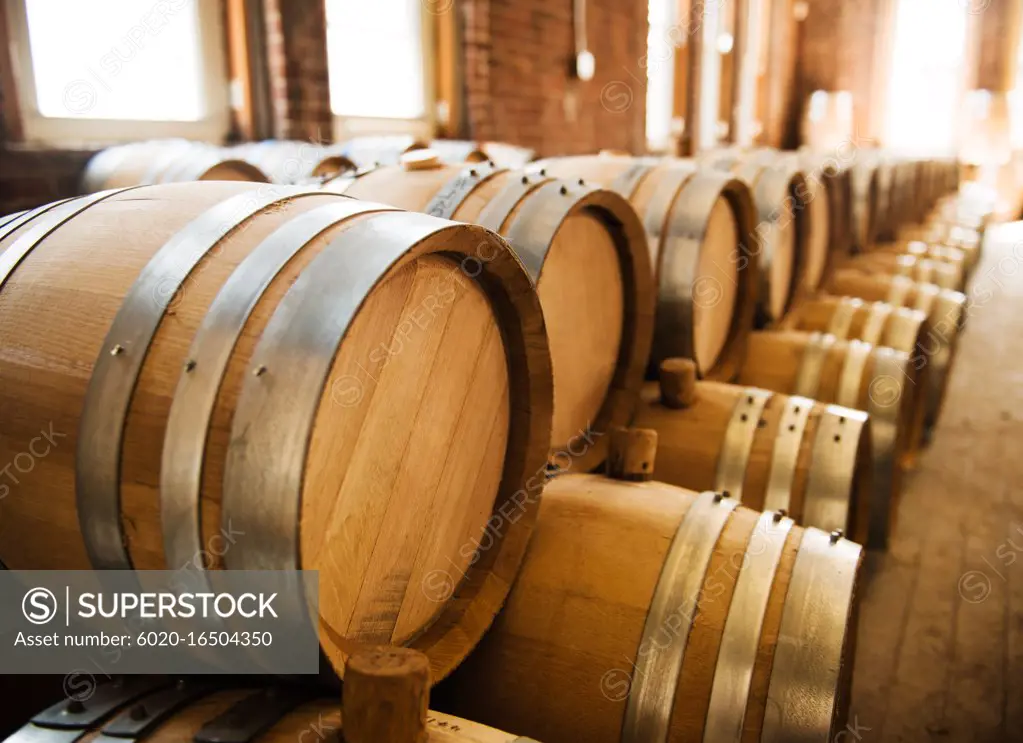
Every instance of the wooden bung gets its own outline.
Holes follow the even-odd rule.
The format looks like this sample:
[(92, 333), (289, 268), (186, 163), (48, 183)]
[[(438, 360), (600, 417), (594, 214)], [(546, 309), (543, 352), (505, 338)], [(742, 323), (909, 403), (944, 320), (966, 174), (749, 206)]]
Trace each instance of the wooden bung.
[[(352, 675), (360, 689), (352, 702), (351, 682), (346, 679), (343, 704), (315, 686), (266, 682), (222, 686), (183, 678), (172, 689), (159, 683), (154, 690), (138, 692), (139, 686), (100, 679), (96, 695), (82, 701), (63, 698), (14, 732), (8, 743), (30, 740), (36, 743), (67, 743), (73, 723), (74, 740), (125, 740), (112, 733), (143, 729), (142, 741), (243, 741), (247, 743), (310, 743), (314, 741), (330, 743), (529, 743), (519, 736), (436, 711), (425, 711), (425, 689), (419, 670), (402, 659), (400, 673), (377, 664), (362, 669), (366, 676)], [(48, 697), (54, 700), (61, 695), (57, 690)], [(60, 720), (59, 726), (44, 721)], [(95, 703), (103, 699), (102, 709)]]
[(607, 475), (614, 479), (629, 481), (643, 481), (650, 480), (654, 471), (657, 448), (657, 432), (649, 429), (614, 427), (610, 430), (610, 451), (607, 464)]
[(514, 722), (516, 730), (534, 740), (618, 743), (622, 740), (680, 742), (705, 740), (829, 740), (844, 726), (852, 677), (851, 652), (860, 546), (818, 530), (801, 528), (779, 514), (754, 512), (712, 492), (700, 494), (657, 482), (626, 483), (598, 476), (567, 474), (549, 482), (526, 562), (499, 618), (472, 656), (434, 693), (437, 707), (505, 729)]
[(549, 338), (555, 384), (552, 457), (571, 451), (574, 466), (586, 472), (602, 464), (607, 456), (607, 427), (628, 424), (639, 393), (652, 342), (655, 298), (645, 237), (637, 215), (620, 195), (575, 181), (561, 181), (540, 172), (502, 169), (487, 165), (445, 165), (431, 149), (405, 153), (400, 166), (382, 167), (355, 177), (325, 183), (325, 189), (364, 199), (379, 200), (435, 216), (483, 225), (506, 237), (535, 280)]
[(424, 743), (428, 737), (426, 723), (428, 714), (430, 685), (429, 662), (425, 656), (415, 651), (402, 648), (383, 647), (357, 651), (348, 660), (345, 671), (342, 699), (342, 709), (346, 743)]
[(667, 359), (660, 364), (659, 387), (662, 404), (669, 408), (679, 409), (689, 407), (696, 401), (698, 393), (697, 382), (697, 369), (695, 363), (688, 359)]
[[(324, 586), (319, 603), (322, 650), (339, 674), (355, 644), (412, 646), (428, 655), (433, 679), (443, 678), (469, 651), (495, 616), (517, 571), (538, 508), (534, 497), (516, 506), (517, 518), (487, 529), (519, 492), (538, 493), (549, 450), (553, 384), (543, 315), (530, 278), (505, 242), (486, 230), (318, 191), (298, 193), (242, 183), (210, 182), (146, 187), (79, 199), (38, 212), (0, 230), (0, 407), (8, 417), (0, 430), (0, 461), (13, 461), (41, 431), (53, 441), (14, 496), (0, 500), (0, 561), (13, 569), (318, 569)], [(489, 260), (462, 271), (482, 251)]]
[(650, 367), (654, 372), (662, 360), (675, 357), (693, 358), (704, 377), (723, 380), (733, 378), (742, 361), (745, 339), (752, 328), (759, 280), (759, 252), (755, 227), (757, 220), (752, 193), (745, 183), (729, 174), (700, 167), (693, 161), (668, 158), (656, 161), (603, 152), (598, 155), (552, 158), (536, 164), (557, 177), (582, 179), (625, 194), (642, 219), (654, 253), (653, 267), (657, 294), (657, 317)]

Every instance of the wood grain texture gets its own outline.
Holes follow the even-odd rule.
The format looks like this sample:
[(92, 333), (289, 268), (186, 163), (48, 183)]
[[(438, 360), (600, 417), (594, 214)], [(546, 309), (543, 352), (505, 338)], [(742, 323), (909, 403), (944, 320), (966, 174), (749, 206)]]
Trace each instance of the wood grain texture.
[[(550, 342), (555, 384), (555, 418), (551, 435), (554, 452), (579, 450), (578, 442), (591, 430), (601, 432), (609, 425), (626, 424), (639, 389), (652, 335), (653, 285), (640, 224), (625, 202), (610, 195), (579, 194), (546, 186), (550, 179), (535, 176), (507, 206), (499, 224), (490, 225), (509, 237), (535, 275)], [(437, 158), (413, 167), (383, 167), (356, 179), (346, 190), (347, 195), (378, 200), (414, 210), (425, 210), (449, 182), (468, 170), (465, 166), (444, 165)], [(474, 222), (488, 216), (492, 202), (504, 203), (505, 194), (516, 188), (525, 175), (522, 171), (506, 170), (479, 179), (450, 213), (453, 219)], [(579, 458), (576, 466), (586, 470), (600, 464), (607, 450), (603, 441)], [(548, 215), (567, 208), (555, 221)]]
[(429, 737), (426, 728), (429, 700), (429, 662), (425, 656), (405, 649), (383, 647), (376, 650), (359, 651), (350, 657), (346, 666), (342, 700), (343, 718), (345, 725), (345, 738), (348, 743), (376, 743), (381, 740), (396, 743), (425, 743)]
[[(413, 644), (428, 651), (436, 679), (452, 669), (488, 625), (513, 580), (538, 506), (527, 485), (543, 468), (549, 446), (552, 382), (540, 306), (530, 281), (507, 246), (482, 229), (437, 221), (438, 231), (407, 245), (379, 218), (394, 210), (380, 207), (333, 224), (301, 248), (264, 290), (233, 348), (213, 408), (201, 473), (202, 550), (188, 562), (217, 569), (236, 540), (247, 538), (221, 512), (233, 421), (243, 385), (254, 376), (252, 356), (267, 326), (295, 281), (324, 250), (394, 250), (402, 257), (370, 289), (343, 336), (313, 411), (305, 460), (298, 462), (300, 566), (320, 570), (325, 582), (320, 609), (328, 654), (340, 670), (348, 641)], [(78, 421), (93, 363), (127, 291), (156, 251), (194, 217), (231, 196), (247, 198), (257, 185), (215, 183), (152, 187), (116, 196), (87, 210), (48, 236), (20, 265), (0, 293), (2, 408), (11, 418), (0, 437), (4, 460), (17, 458), (34, 437), (52, 430), (53, 444), (0, 507), (1, 558), (11, 567), (86, 569), (88, 565), (76, 510), (75, 476)], [(136, 382), (127, 415), (121, 450), (120, 509), (127, 550), (136, 569), (177, 568), (166, 565), (161, 518), (161, 457), (167, 420), (196, 332), (230, 275), (270, 233), (309, 211), (342, 199), (316, 190), (259, 212), (210, 248), (173, 296), (152, 296), (168, 303)], [(476, 279), (463, 272), (457, 260), (483, 249), (490, 258)], [(374, 240), (361, 242), (351, 238), (353, 225), (372, 225)], [(426, 579), (440, 570), (447, 576), (440, 593), (429, 593)], [(19, 237), (17, 233), (0, 245), (0, 252)], [(489, 525), (500, 509), (500, 527)], [(97, 241), (83, 244), (83, 233)]]
[[(657, 456), (653, 475), (659, 481), (699, 491), (718, 488), (718, 470), (729, 422), (736, 405), (746, 394), (746, 387), (712, 382), (697, 382), (693, 403), (682, 410), (663, 405), (657, 383), (649, 383), (646, 387), (633, 425), (657, 431)], [(782, 419), (789, 397), (778, 392), (768, 400), (755, 430), (742, 485), (741, 503), (757, 512), (764, 509), (776, 443), (781, 432)], [(855, 458), (846, 463), (848, 470), (841, 473), (851, 482), (847, 493), (849, 533), (855, 538), (865, 536), (866, 514), (870, 506), (872, 483), (871, 473), (872, 459), (868, 428), (864, 428), (859, 434)], [(787, 513), (801, 525), (808, 495), (809, 473), (813, 465), (819, 424), (826, 405), (812, 401), (812, 408), (799, 444)]]
[[(460, 714), (472, 709), (474, 718), (501, 728), (501, 720), (517, 720), (521, 732), (535, 739), (557, 743), (583, 739), (600, 743), (618, 742), (647, 614), (672, 539), (696, 494), (657, 482), (625, 483), (588, 475), (562, 475), (549, 483), (527, 562), (501, 616), (480, 647), (454, 675), (437, 690), (438, 707)], [(701, 737), (724, 624), (730, 613), (731, 596), (754, 537), (759, 514), (740, 507), (729, 516), (704, 576), (691, 632), (683, 639), (668, 626), (657, 629), (658, 642), (686, 642), (685, 656), (676, 688), (667, 741), (676, 743)], [(759, 734), (782, 613), (788, 594), (787, 587), (803, 530), (794, 526), (780, 549), (782, 554), (771, 588), (763, 632), (758, 646), (746, 722), (754, 740)]]
[[(731, 374), (752, 320), (748, 303), (744, 298), (750, 277), (756, 273), (756, 261), (751, 263), (742, 246), (749, 242), (748, 233), (753, 224), (743, 212), (740, 198), (721, 193), (700, 216), (703, 222), (699, 230), (698, 243), (685, 245), (694, 255), (672, 255), (670, 261), (665, 254), (678, 236), (673, 219), (686, 203), (694, 202), (697, 194), (709, 194), (710, 183), (697, 178), (679, 178), (679, 172), (698, 173), (694, 162), (667, 158), (641, 178), (628, 198), (643, 218), (650, 235), (655, 274), (659, 289), (663, 313), (671, 312), (679, 293), (693, 298), (691, 328), (681, 328), (680, 332), (692, 333), (693, 354), (703, 373), (714, 378), (723, 378)], [(616, 179), (638, 164), (636, 159), (622, 155), (603, 154), (544, 160), (541, 164), (549, 172), (558, 176), (580, 178), (612, 188)], [(684, 287), (679, 268), (670, 270), (665, 266), (692, 262), (692, 287)], [(677, 183), (674, 193), (665, 202), (663, 190)], [(654, 348), (656, 360), (664, 359), (664, 352)], [(694, 233), (687, 228), (683, 236), (692, 237)]]

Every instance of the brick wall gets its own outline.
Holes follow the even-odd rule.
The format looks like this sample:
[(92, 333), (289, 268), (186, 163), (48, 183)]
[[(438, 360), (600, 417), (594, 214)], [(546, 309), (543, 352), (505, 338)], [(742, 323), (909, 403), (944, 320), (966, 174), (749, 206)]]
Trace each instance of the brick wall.
[(323, 0), (265, 0), (265, 18), (267, 33), (267, 47), (275, 137), (313, 141), (330, 141), (332, 128), (326, 45), (326, 20)]
[(585, 153), (607, 148), (641, 152), (645, 146), (645, 103), (646, 3), (633, 0), (588, 0), (588, 43), (596, 58), (596, 76), (589, 82), (581, 82), (570, 73), (574, 52), (572, 0), (462, 0), (465, 46), (466, 98), (470, 136), (482, 140), (500, 140), (536, 149), (542, 155)]
[(972, 32), (976, 35), (977, 47), (976, 77), (970, 87), (1004, 92), (1012, 90), (1016, 85), (1016, 51), (1020, 42), (1021, 4), (1019, 0), (972, 0), (969, 5), (974, 21)]
[(815, 90), (847, 90), (853, 94), (855, 130), (860, 137), (876, 137), (881, 133), (874, 130), (874, 124), (884, 119), (871, 108), (884, 98), (875, 88), (875, 80), (879, 72), (876, 66), (883, 57), (885, 36), (890, 32), (892, 4), (886, 0), (809, 0), (809, 12), (802, 26), (802, 45), (799, 63), (799, 117), (808, 97)]

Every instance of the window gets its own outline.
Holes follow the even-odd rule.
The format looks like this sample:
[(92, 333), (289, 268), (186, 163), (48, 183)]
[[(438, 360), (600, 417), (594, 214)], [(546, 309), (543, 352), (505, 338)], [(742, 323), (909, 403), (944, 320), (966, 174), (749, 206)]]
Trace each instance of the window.
[(213, 140), (222, 139), (228, 125), (226, 79), (217, 4), (194, 0), (168, 0), (150, 5), (127, 0), (7, 0), (19, 73), (19, 91), (28, 139), (51, 141), (103, 141), (165, 136), (182, 136)]
[(896, 17), (895, 36), (887, 109), (886, 144), (889, 148), (909, 153), (925, 154), (952, 153), (956, 145), (960, 102), (964, 91), (967, 3), (926, 0), (899, 0)]
[(432, 78), (427, 50), (431, 49), (432, 19), (426, 15), (430, 4), (415, 0), (326, 0), (327, 46), (332, 110), (336, 118), (339, 141), (354, 135), (382, 133), (407, 133), (432, 138), (434, 96), (429, 82)]
[(675, 86), (674, 71), (676, 48), (673, 40), (676, 33), (676, 3), (664, 0), (649, 0), (648, 11), (649, 28), (648, 32), (646, 65), (647, 81), (646, 122), (646, 135), (649, 148), (654, 151), (664, 151), (670, 147), (671, 141)]

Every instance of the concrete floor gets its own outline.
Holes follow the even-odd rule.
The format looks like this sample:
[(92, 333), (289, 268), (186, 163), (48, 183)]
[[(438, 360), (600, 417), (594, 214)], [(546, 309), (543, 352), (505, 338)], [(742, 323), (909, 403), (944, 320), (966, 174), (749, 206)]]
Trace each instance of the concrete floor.
[(1023, 741), (1023, 222), (990, 229), (984, 260), (975, 273), (968, 293), (973, 301), (943, 413), (931, 445), (921, 458), (918, 470), (910, 475), (898, 511), (898, 521), (888, 553), (869, 555), (863, 587), (849, 730), (838, 738), (844, 743), (963, 741), (974, 743)]

